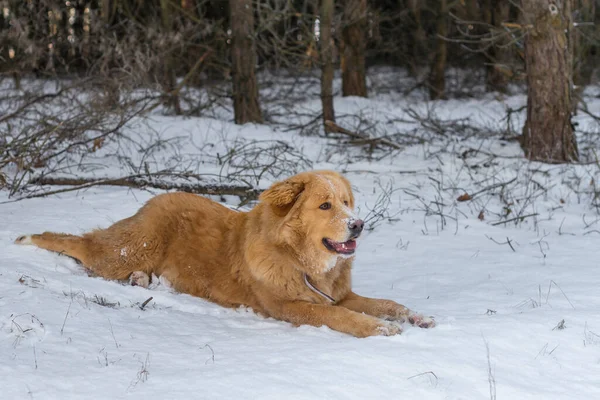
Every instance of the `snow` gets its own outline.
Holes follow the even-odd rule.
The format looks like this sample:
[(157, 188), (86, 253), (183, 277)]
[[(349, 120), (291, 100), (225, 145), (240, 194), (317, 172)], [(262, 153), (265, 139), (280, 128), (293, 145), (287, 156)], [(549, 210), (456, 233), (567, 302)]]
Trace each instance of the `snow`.
[[(344, 171), (354, 186), (358, 215), (368, 221), (356, 255), (353, 284), (357, 294), (396, 300), (416, 311), (436, 317), (437, 327), (427, 330), (406, 326), (401, 336), (358, 339), (321, 327), (297, 326), (258, 316), (248, 309), (225, 309), (204, 300), (171, 291), (167, 282), (152, 283), (150, 290), (91, 277), (71, 259), (29, 246), (13, 245), (17, 236), (49, 230), (79, 234), (132, 215), (143, 203), (159, 192), (103, 187), (14, 202), (0, 191), (0, 299), (0, 383), (2, 398), (11, 399), (157, 399), (172, 398), (351, 399), (382, 398), (449, 399), (600, 399), (600, 269), (598, 265), (599, 216), (593, 193), (600, 171), (595, 164), (560, 166), (524, 162), (517, 144), (492, 136), (484, 139), (458, 138), (415, 144), (379, 160), (364, 158), (359, 148), (342, 152), (332, 146), (335, 139), (284, 135), (273, 127), (256, 125), (240, 127), (219, 119), (156, 116), (153, 131), (165, 140), (184, 135), (186, 145), (166, 146), (151, 159), (160, 169), (176, 159), (196, 162), (198, 170), (219, 174), (219, 167), (201, 150), (210, 143), (210, 154), (240, 142), (280, 140), (292, 145), (310, 162), (296, 166), (297, 170), (331, 168)], [(434, 109), (441, 120), (469, 117), (480, 126), (501, 125), (506, 106), (517, 108), (526, 100), (520, 93), (500, 100), (490, 97), (427, 103), (386, 94), (372, 99), (336, 98), (336, 110), (343, 115), (361, 114), (383, 121), (401, 118), (408, 103), (420, 110)], [(92, 164), (107, 166), (87, 173), (107, 176), (130, 173), (112, 161), (117, 147), (137, 158), (140, 154), (120, 144), (108, 145)], [(364, 218), (379, 201), (389, 206), (380, 222)], [(390, 122), (387, 134), (414, 129), (408, 122)], [(263, 188), (278, 177), (263, 176), (255, 178)], [(578, 116), (579, 126), (594, 127), (592, 119)], [(600, 111), (600, 101), (590, 97), (590, 111)], [(471, 147), (481, 151), (462, 158), (456, 156)], [(317, 109), (318, 99), (300, 104), (307, 109)], [(472, 201), (456, 201), (464, 192), (474, 196)], [(208, 138), (215, 132), (224, 133), (216, 143)], [(530, 217), (504, 224), (515, 215)], [(230, 206), (237, 207), (237, 198), (227, 198)], [(487, 153), (500, 154), (503, 158), (491, 158)], [(142, 138), (144, 124), (136, 126)], [(389, 196), (382, 196), (386, 188), (393, 190)]]

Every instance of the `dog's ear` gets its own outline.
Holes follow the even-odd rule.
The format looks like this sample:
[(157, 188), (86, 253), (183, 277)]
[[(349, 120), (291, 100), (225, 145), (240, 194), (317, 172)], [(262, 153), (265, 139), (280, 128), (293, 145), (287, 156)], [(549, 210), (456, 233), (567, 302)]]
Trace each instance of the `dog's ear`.
[(264, 202), (272, 206), (273, 210), (280, 216), (287, 214), (305, 188), (307, 181), (306, 177), (300, 175), (296, 175), (283, 181), (274, 184), (260, 195), (260, 201)]

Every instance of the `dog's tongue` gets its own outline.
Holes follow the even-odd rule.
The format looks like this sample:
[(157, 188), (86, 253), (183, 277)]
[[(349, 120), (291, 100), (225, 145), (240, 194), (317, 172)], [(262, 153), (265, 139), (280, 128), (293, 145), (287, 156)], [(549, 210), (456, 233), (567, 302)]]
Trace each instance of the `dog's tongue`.
[(341, 243), (337, 242), (334, 242), (333, 245), (337, 252), (345, 252), (352, 251), (356, 249), (356, 241), (352, 240), (349, 240), (349, 241)]

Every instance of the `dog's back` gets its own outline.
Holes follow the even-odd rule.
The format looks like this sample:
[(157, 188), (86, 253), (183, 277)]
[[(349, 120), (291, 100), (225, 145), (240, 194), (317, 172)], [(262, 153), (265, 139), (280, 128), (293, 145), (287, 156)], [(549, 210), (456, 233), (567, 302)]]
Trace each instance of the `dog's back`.
[[(134, 271), (142, 271), (148, 274), (163, 275), (179, 291), (203, 297), (221, 297), (213, 290), (232, 285), (230, 268), (235, 261), (230, 259), (232, 243), (239, 240), (238, 233), (245, 220), (245, 214), (236, 212), (206, 198), (186, 193), (171, 193), (157, 196), (144, 205), (135, 215), (117, 222), (108, 228), (96, 230), (80, 236), (49, 232), (18, 237), (17, 244), (31, 244), (75, 258), (92, 272), (107, 279), (126, 280)], [(213, 292), (207, 291), (210, 286)]]

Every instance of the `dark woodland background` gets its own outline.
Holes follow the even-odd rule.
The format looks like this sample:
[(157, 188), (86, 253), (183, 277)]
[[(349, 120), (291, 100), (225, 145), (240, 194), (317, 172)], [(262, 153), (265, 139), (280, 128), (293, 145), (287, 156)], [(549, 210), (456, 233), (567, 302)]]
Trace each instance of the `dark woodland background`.
[[(448, 89), (448, 71), (461, 70), (485, 91), (503, 93), (514, 87), (527, 90), (527, 120), (519, 138), (528, 159), (554, 163), (578, 161), (579, 155), (571, 118), (581, 103), (582, 88), (596, 81), (595, 69), (600, 57), (600, 28), (595, 25), (600, 9), (595, 0), (341, 0), (3, 0), (0, 18), (0, 72), (11, 93), (4, 96), (5, 112), (0, 119), (6, 139), (0, 138), (0, 167), (16, 162), (21, 170), (46, 164), (45, 148), (28, 149), (42, 137), (49, 144), (73, 140), (92, 129), (102, 132), (102, 140), (143, 110), (124, 103), (124, 94), (152, 87), (154, 99), (169, 114), (203, 115), (208, 106), (205, 100), (185, 95), (191, 88), (211, 93), (211, 101), (231, 100), (236, 124), (270, 122), (261, 105), (259, 76), (284, 75), (295, 80), (308, 75), (320, 77), (321, 87), (323, 132), (347, 132), (335, 122), (334, 95), (369, 97), (367, 69), (379, 66), (401, 67), (414, 77), (415, 87), (434, 100), (462, 96), (481, 96), (469, 88)], [(39, 120), (48, 121), (59, 117), (42, 113), (44, 101), (91, 89), (103, 95), (92, 108), (85, 108), (49, 128), (32, 122), (30, 111), (35, 108)], [(57, 83), (55, 94), (36, 96), (23, 84), (33, 79)], [(117, 126), (107, 128), (105, 116), (98, 111), (99, 101), (110, 110), (122, 109)], [(334, 91), (332, 83), (337, 70), (341, 76), (341, 94)], [(21, 125), (29, 129), (16, 134), (8, 128)], [(154, 107), (145, 103), (143, 111)], [(392, 78), (388, 86), (397, 84)]]
[[(37, 77), (127, 73), (140, 84), (174, 85), (175, 77), (186, 77), (186, 84), (199, 85), (231, 78), (234, 34), (241, 24), (245, 35), (250, 44), (244, 51), (253, 52), (257, 70), (281, 70), (302, 72), (319, 66), (319, 42), (322, 6), (330, 0), (274, 0), (268, 1), (226, 0), (3, 0), (0, 21), (1, 72), (19, 77), (34, 73)], [(416, 0), (346, 0), (332, 2), (331, 24), (332, 60), (336, 69), (363, 57), (366, 66), (389, 65), (406, 67), (417, 76), (430, 72), (429, 86), (433, 97), (444, 96), (443, 78), (435, 75), (449, 67), (485, 68), (489, 90), (504, 91), (508, 82), (524, 79), (523, 51), (525, 34), (523, 8), (517, 0), (492, 0), (420, 1)], [(575, 85), (589, 84), (598, 59), (600, 32), (594, 23), (600, 10), (593, 0), (572, 0), (570, 16), (575, 27)], [(364, 87), (350, 87), (348, 92), (362, 92)]]

